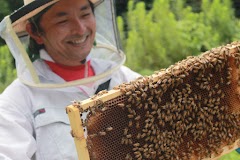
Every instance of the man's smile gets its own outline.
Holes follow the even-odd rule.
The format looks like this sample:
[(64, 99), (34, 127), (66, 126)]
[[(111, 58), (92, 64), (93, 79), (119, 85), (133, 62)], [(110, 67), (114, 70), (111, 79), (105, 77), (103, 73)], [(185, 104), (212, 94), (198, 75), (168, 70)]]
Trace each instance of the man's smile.
[(75, 45), (79, 45), (83, 43), (87, 40), (88, 36), (84, 36), (81, 38), (75, 39), (67, 41), (69, 44)]

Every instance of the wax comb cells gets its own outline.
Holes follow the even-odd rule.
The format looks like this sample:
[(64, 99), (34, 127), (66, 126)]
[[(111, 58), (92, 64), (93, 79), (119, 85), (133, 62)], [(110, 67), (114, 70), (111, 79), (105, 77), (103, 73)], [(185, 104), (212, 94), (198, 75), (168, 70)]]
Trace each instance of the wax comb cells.
[(116, 159), (126, 160), (137, 159), (160, 159), (164, 160), (169, 159), (195, 160), (202, 159), (212, 159), (231, 151), (239, 146), (240, 126), (239, 101), (239, 65), (240, 59), (239, 48), (240, 44), (235, 42), (224, 46), (218, 47), (194, 57), (189, 57), (167, 68), (154, 73), (153, 75), (142, 77), (134, 81), (120, 85), (108, 92), (105, 91), (92, 98), (71, 106), (79, 109), (83, 113), (88, 113), (87, 118), (82, 121), (87, 130), (88, 134), (86, 141), (90, 159), (103, 159), (107, 160)]

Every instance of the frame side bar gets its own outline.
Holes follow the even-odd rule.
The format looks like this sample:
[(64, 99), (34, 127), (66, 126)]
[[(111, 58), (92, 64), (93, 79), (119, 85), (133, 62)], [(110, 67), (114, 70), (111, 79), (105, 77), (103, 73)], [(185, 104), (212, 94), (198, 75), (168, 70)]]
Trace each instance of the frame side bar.
[(78, 157), (79, 160), (90, 160), (89, 153), (87, 147), (87, 145), (86, 140), (84, 136), (84, 132), (81, 119), (80, 118), (80, 114), (79, 109), (75, 107), (72, 105), (68, 106), (67, 105), (66, 109), (70, 122), (71, 127), (72, 129), (72, 133), (71, 131), (73, 138), (74, 136), (74, 141), (76, 146)]

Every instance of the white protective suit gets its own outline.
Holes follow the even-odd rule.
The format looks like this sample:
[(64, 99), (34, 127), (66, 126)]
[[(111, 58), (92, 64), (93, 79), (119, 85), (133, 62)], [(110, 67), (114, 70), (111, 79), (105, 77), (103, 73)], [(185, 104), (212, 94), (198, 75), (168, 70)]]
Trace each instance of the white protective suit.
[[(83, 100), (94, 94), (100, 84), (111, 79), (109, 89), (111, 89), (117, 85), (134, 79), (140, 75), (123, 66), (111, 75), (94, 83), (72, 87), (51, 89), (43, 89), (34, 87), (30, 87), (22, 83), (17, 79), (4, 91), (0, 97), (0, 160), (6, 160), (10, 159), (15, 160), (28, 160), (34, 157), (38, 160), (77, 160), (77, 153), (75, 147), (74, 140), (70, 133), (71, 128), (70, 127), (68, 116), (64, 108), (74, 100)], [(62, 81), (62, 79), (46, 68), (48, 68), (43, 61), (39, 60), (34, 64), (43, 72), (44, 76), (48, 74), (48, 78), (53, 78), (50, 80)], [(102, 67), (100, 62), (92, 60), (92, 67), (97, 72), (107, 69)]]

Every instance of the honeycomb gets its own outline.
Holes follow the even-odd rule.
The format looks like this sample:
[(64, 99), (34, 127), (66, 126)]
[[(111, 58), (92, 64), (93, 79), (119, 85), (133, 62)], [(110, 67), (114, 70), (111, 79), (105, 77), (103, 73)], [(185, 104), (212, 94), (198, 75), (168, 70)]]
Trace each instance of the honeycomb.
[(88, 100), (94, 102), (92, 106), (87, 105), (85, 108), (80, 104), (74, 104), (82, 113), (86, 112), (87, 116), (82, 125), (86, 128), (88, 135), (86, 141), (89, 154), (91, 160), (179, 160), (188, 160), (211, 159), (223, 154), (224, 150), (229, 150), (233, 149), (233, 143), (238, 145), (234, 147), (239, 147), (240, 130), (239, 95), (239, 65), (240, 55), (239, 50), (240, 42), (233, 42), (233, 43), (218, 47), (210, 50), (197, 56), (191, 56), (167, 68), (156, 72), (150, 76), (144, 76), (128, 83), (124, 83), (114, 88), (114, 90), (119, 90), (121, 94), (105, 101), (101, 99), (101, 95), (112, 96), (107, 91), (103, 92)]

